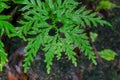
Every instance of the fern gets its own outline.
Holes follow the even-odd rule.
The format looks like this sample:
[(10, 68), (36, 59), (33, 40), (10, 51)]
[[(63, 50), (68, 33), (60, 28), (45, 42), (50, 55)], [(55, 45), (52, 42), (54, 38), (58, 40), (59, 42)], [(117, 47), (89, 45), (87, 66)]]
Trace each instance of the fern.
[(8, 2), (10, 0), (0, 0), (0, 12), (2, 12), (5, 8), (9, 8), (9, 6), (4, 2)]
[[(1, 72), (3, 68), (7, 61), (7, 55), (4, 49), (4, 45), (2, 41), (1, 40), (1, 39), (3, 35), (4, 34), (5, 34), (9, 37), (13, 37), (16, 36), (16, 32), (14, 26), (8, 21), (10, 17), (11, 16), (5, 15), (0, 15), (0, 70)], [(8, 2), (8, 0), (0, 0), (0, 14), (5, 8), (9, 8), (9, 6), (4, 2)]]
[(7, 55), (4, 50), (4, 45), (0, 40), (0, 70), (1, 72), (3, 68), (7, 61)]
[[(13, 25), (9, 22), (8, 21), (10, 17), (9, 15), (0, 15), (0, 38), (5, 32), (9, 38), (10, 37), (15, 36), (16, 32), (15, 34), (15, 29)], [(5, 9), (10, 7), (4, 2), (8, 2), (10, 0), (0, 0), (0, 13)]]
[[(37, 36), (37, 37), (30, 39), (28, 39), (29, 42), (27, 48), (26, 46), (26, 50), (29, 51), (25, 54), (27, 57), (25, 60), (26, 63), (23, 65), (25, 70), (26, 70), (27, 70), (28, 66), (29, 64), (30, 66), (30, 61), (33, 60), (33, 57), (36, 57), (36, 53), (37, 53), (42, 42), (41, 40), (40, 42), (41, 36)], [(26, 72), (27, 71), (25, 71), (25, 72)]]
[(52, 61), (54, 57), (57, 57), (58, 61), (61, 57), (63, 52), (64, 54), (68, 56), (68, 59), (71, 60), (74, 65), (77, 66), (76, 55), (76, 53), (72, 50), (74, 49), (74, 45), (78, 46), (85, 54), (87, 56), (91, 59), (94, 64), (97, 64), (95, 58), (95, 56), (92, 50), (92, 48), (88, 40), (88, 38), (86, 34), (84, 33), (84, 29), (80, 29), (85, 26), (89, 27), (93, 26), (97, 27), (97, 24), (99, 24), (103, 26), (105, 25), (112, 26), (106, 21), (102, 20), (102, 18), (97, 16), (97, 14), (95, 13), (91, 13), (91, 10), (86, 10), (85, 7), (82, 7), (76, 10), (76, 8), (79, 3), (74, 1), (75, 0), (64, 0), (62, 3), (62, 0), (45, 0), (45, 2), (43, 2), (40, 0), (26, 0), (20, 3), (23, 4), (27, 4), (20, 10), (24, 13), (23, 14), (24, 19), (18, 22), (23, 25), (20, 27), (18, 27), (18, 31), (17, 32), (19, 37), (24, 38), (27, 42), (28, 40), (28, 44), (26, 48), (27, 51), (26, 56), (25, 62), (23, 66), (24, 67), (24, 71), (26, 72), (30, 63), (36, 55), (39, 49), (40, 48), (44, 50), (45, 54), (45, 60), (46, 64), (47, 72), (50, 73), (51, 65), (52, 65)]
[(10, 17), (11, 16), (4, 15), (0, 15), (0, 35), (1, 37), (4, 33), (5, 32), (6, 33), (8, 37), (12, 37), (16, 35), (16, 32), (14, 27), (11, 23), (7, 21)]

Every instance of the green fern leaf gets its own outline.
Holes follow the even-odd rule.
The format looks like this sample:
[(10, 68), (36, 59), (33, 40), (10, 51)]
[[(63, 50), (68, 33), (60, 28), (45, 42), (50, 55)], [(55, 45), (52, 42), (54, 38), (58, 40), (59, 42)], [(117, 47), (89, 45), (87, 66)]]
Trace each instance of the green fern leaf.
[(1, 15), (0, 16), (0, 33), (1, 37), (6, 31), (6, 33), (8, 37), (12, 37), (16, 35), (16, 33), (15, 29), (13, 25), (7, 21), (10, 17), (11, 16)]
[(0, 0), (0, 12), (2, 12), (5, 8), (9, 8), (9, 6), (4, 2), (10, 1), (8, 0)]
[[(23, 65), (24, 69), (24, 72), (27, 72), (28, 66), (29, 66), (31, 61), (33, 61), (33, 57), (34, 57), (38, 54), (36, 54), (38, 51), (41, 45), (42, 41), (41, 36), (38, 36), (34, 38), (28, 40), (29, 42), (27, 47), (26, 48), (27, 53), (24, 55), (28, 58), (25, 59), (25, 64)], [(40, 42), (40, 40), (41, 40), (41, 41)]]
[(19, 23), (23, 25), (16, 30), (18, 30), (17, 32), (19, 37), (24, 38), (28, 41), (28, 45), (26, 47), (27, 53), (25, 54), (26, 56), (25, 62), (23, 66), (24, 66), (24, 71), (26, 72), (28, 68), (28, 65), (29, 67), (32, 60), (33, 60), (37, 53), (40, 47), (45, 53), (45, 61), (48, 74), (49, 73), (50, 73), (52, 62), (52, 61), (56, 56), (58, 60), (62, 57), (61, 53), (65, 53), (65, 55), (67, 55), (69, 60), (71, 60), (74, 65), (77, 66), (76, 52), (73, 52), (74, 46), (75, 45), (79, 47), (85, 54), (95, 65), (97, 64), (96, 61), (95, 56), (92, 50), (92, 48), (88, 40), (88, 38), (86, 34), (84, 33), (84, 29), (81, 28), (84, 27), (92, 27), (92, 25), (96, 27), (97, 27), (97, 24), (111, 26), (111, 24), (106, 21), (102, 20), (102, 18), (96, 15), (98, 14), (94, 13), (91, 13), (91, 10), (86, 10), (85, 7), (82, 7), (76, 10), (78, 4), (81, 4), (72, 0), (64, 0), (62, 3), (62, 0), (45, 0), (45, 2), (44, 2), (40, 0), (27, 0), (27, 2), (26, 4), (21, 10), (23, 13), (24, 20), (20, 21)]
[(7, 60), (7, 55), (4, 50), (4, 43), (3, 45), (2, 41), (0, 41), (0, 71), (2, 71), (5, 64), (6, 64)]

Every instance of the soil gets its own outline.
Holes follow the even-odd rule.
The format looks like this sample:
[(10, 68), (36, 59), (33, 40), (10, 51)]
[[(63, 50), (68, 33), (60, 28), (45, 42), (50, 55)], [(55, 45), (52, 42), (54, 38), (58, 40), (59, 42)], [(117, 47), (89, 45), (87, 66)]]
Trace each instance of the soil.
[[(94, 32), (98, 33), (98, 36), (94, 44), (95, 45), (97, 50), (99, 51), (105, 49), (110, 49), (114, 50), (117, 54), (115, 60), (108, 62), (110, 61), (104, 61), (103, 59), (103, 63), (99, 63), (96, 66), (91, 63), (91, 61), (89, 61), (87, 57), (84, 56), (84, 54), (79, 54), (81, 55), (76, 58), (78, 58), (77, 63), (78, 61), (78, 66), (76, 67), (75, 68), (71, 62), (72, 61), (68, 61), (66, 56), (63, 55), (63, 56), (59, 61), (54, 58), (53, 63), (53, 64), (51, 67), (51, 73), (49, 74), (47, 74), (45, 65), (47, 65), (44, 62), (44, 52), (40, 50), (35, 59), (32, 63), (27, 73), (27, 76), (30, 78), (27, 80), (120, 80), (120, 33), (119, 35), (120, 29), (120, 8), (114, 8), (114, 9), (107, 11), (107, 17), (106, 19), (112, 23), (113, 27), (111, 28), (107, 26), (103, 27), (92, 28), (91, 30)], [(20, 47), (18, 46), (24, 46), (22, 45), (23, 41), (22, 41), (18, 38), (12, 38), (10, 41), (12, 42), (6, 41), (9, 38), (5, 38), (5, 41), (7, 42), (6, 45), (13, 45), (10, 48), (9, 52), (12, 53)], [(0, 73), (0, 80), (7, 80), (7, 70), (5, 67), (2, 73)], [(120, 1), (118, 0), (113, 0), (114, 3), (118, 5), (120, 5)], [(86, 4), (85, 2), (84, 0), (84, 4)]]

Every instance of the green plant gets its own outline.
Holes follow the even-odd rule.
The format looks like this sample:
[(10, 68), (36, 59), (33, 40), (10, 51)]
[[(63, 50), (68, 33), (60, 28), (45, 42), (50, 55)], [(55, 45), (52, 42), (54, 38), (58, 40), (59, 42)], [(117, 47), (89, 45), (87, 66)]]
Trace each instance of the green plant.
[[(15, 36), (15, 29), (13, 25), (8, 21), (10, 17), (11, 16), (5, 15), (0, 15), (0, 71), (2, 71), (3, 66), (6, 64), (7, 60), (7, 55), (4, 49), (4, 45), (2, 41), (1, 42), (1, 38), (5, 32), (7, 36), (10, 37)], [(9, 1), (7, 0), (0, 0), (0, 13), (5, 9), (10, 7), (5, 3), (5, 2)]]
[(2, 12), (5, 8), (9, 8), (9, 6), (4, 2), (8, 2), (10, 0), (0, 0), (0, 12)]
[[(62, 56), (63, 53), (67, 56), (69, 60), (72, 60), (72, 62), (76, 67), (77, 65), (76, 53), (73, 51), (74, 47), (74, 46), (78, 46), (87, 57), (96, 65), (97, 64), (94, 53), (92, 47), (89, 42), (88, 37), (85, 32), (85, 28), (88, 28), (93, 26), (97, 27), (97, 24), (99, 24), (103, 26), (106, 25), (110, 26), (112, 25), (108, 22), (104, 20), (102, 20), (102, 18), (95, 13), (92, 13), (91, 10), (86, 10), (85, 7), (76, 8), (81, 3), (76, 2), (73, 0), (64, 0), (62, 3), (62, 0), (45, 0), (45, 2), (41, 0), (20, 0), (22, 1), (12, 0), (17, 4), (24, 4), (24, 7), (20, 9), (22, 11), (24, 19), (22, 19), (18, 22), (23, 26), (21, 26), (14, 28), (10, 23), (5, 21), (5, 22), (1, 24), (7, 23), (7, 24), (1, 26), (0, 29), (2, 32), (1, 34), (5, 33), (4, 32), (4, 30), (9, 37), (18, 36), (28, 42), (28, 44), (26, 47), (27, 52), (26, 52), (25, 56), (26, 56), (23, 66), (24, 67), (24, 71), (26, 72), (28, 68), (28, 65), (29, 67), (32, 60), (33, 62), (34, 57), (36, 57), (38, 50), (41, 49), (45, 52), (45, 59), (47, 71), (49, 74), (51, 67), (53, 58), (55, 57), (59, 60)], [(5, 54), (2, 42), (0, 42), (2, 46), (1, 48), (0, 46), (0, 50), (2, 50), (2, 53)], [(0, 20), (3, 21), (5, 20), (3, 19), (7, 19), (10, 17), (8, 16), (1, 16), (4, 18)], [(4, 64), (1, 65), (4, 65), (6, 61), (6, 59), (5, 58)], [(15, 34), (17, 30), (17, 35), (15, 35)]]
[(101, 0), (99, 3), (98, 7), (97, 5), (97, 10), (99, 10), (103, 9), (108, 10), (114, 8), (119, 8), (119, 6), (117, 6), (117, 5), (113, 3), (108, 0)]
[(107, 49), (100, 51), (99, 54), (102, 58), (108, 61), (114, 60), (116, 53), (114, 51)]
[(62, 0), (58, 0), (54, 1), (50, 0), (45, 0), (45, 2), (43, 2), (40, 0), (29, 0), (31, 1), (26, 1), (26, 6), (25, 6), (20, 10), (24, 12), (23, 17), (24, 15), (24, 20), (18, 22), (24, 26), (21, 26), (18, 32), (18, 33), (21, 38), (25, 35), (24, 38), (28, 35), (33, 35), (33, 37), (26, 38), (26, 39), (28, 42), (26, 49), (27, 50), (25, 62), (23, 66), (24, 66), (25, 73), (30, 63), (36, 55), (40, 47), (41, 48), (42, 48), (46, 54), (45, 55), (45, 61), (47, 64), (47, 71), (49, 74), (50, 70), (50, 66), (52, 65), (52, 61), (55, 56), (56, 56), (58, 60), (61, 58), (62, 52), (63, 52), (67, 55), (69, 60), (72, 60), (72, 62), (76, 67), (77, 65), (76, 56), (75, 58), (76, 53), (73, 51), (74, 47), (74, 45), (78, 46), (85, 54), (86, 55), (91, 59), (94, 64), (97, 64), (95, 58), (95, 57), (89, 42), (88, 39), (87, 35), (84, 33), (84, 29), (80, 29), (86, 26), (88, 27), (95, 26), (97, 27), (97, 23), (98, 23), (103, 26), (105, 24), (109, 26), (111, 26), (108, 22), (104, 21), (101, 17), (98, 17), (96, 13), (91, 13), (91, 10), (85, 10), (85, 7), (82, 7), (76, 10), (76, 8), (79, 3), (78, 3), (73, 0), (65, 0), (63, 3)]
[(3, 68), (7, 61), (7, 56), (5, 52), (3, 47), (5, 46), (3, 44), (0, 39), (0, 70), (1, 72)]

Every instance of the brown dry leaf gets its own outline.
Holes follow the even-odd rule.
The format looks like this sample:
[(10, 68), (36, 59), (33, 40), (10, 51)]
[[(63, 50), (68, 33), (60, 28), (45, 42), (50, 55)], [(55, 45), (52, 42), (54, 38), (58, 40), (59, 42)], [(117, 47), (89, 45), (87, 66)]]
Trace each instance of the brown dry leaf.
[(27, 78), (26, 74), (22, 72), (20, 76), (21, 76), (22, 80), (27, 80)]
[(13, 75), (9, 70), (7, 74), (8, 80), (18, 80), (18, 75), (14, 76), (16, 75)]

